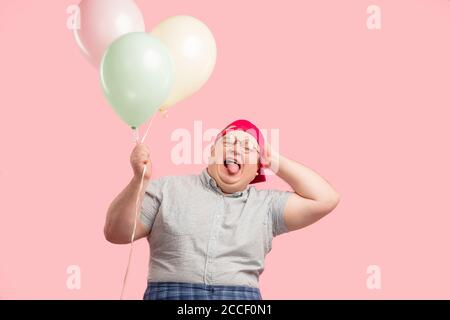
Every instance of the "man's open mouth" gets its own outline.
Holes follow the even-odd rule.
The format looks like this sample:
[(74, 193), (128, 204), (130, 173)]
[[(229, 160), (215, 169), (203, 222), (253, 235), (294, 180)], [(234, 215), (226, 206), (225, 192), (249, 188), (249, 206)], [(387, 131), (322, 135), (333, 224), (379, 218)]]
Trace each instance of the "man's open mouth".
[(224, 165), (227, 169), (230, 174), (236, 174), (240, 170), (242, 166), (241, 163), (238, 162), (237, 159), (231, 158), (226, 158), (224, 161)]

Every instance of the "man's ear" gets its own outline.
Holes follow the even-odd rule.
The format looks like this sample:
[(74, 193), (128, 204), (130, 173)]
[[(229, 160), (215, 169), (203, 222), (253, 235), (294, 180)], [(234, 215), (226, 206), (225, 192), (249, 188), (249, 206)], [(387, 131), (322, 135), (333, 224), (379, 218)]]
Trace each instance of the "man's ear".
[(260, 168), (268, 168), (268, 164), (266, 160), (264, 159), (266, 158), (260, 157), (258, 161), (259, 167)]
[(265, 168), (265, 164), (264, 159), (263, 160), (260, 156), (258, 159), (258, 169)]

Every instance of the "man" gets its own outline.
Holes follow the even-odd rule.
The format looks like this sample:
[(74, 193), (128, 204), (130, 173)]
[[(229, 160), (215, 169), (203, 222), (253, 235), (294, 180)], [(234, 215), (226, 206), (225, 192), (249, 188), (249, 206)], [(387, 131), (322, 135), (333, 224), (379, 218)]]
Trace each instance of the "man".
[[(148, 285), (143, 299), (193, 299), (197, 300), (220, 299), (241, 299), (257, 300), (262, 298), (259, 288), (259, 275), (264, 271), (264, 260), (272, 245), (272, 239), (276, 236), (308, 226), (331, 212), (339, 202), (339, 195), (328, 182), (312, 170), (275, 152), (265, 141), (259, 129), (252, 123), (246, 120), (236, 120), (220, 132), (211, 148), (211, 154), (208, 166), (198, 174), (182, 176), (166, 176), (151, 180), (151, 166), (148, 147), (139, 143), (132, 152), (130, 159), (135, 175), (126, 188), (114, 199), (108, 210), (104, 231), (107, 241), (118, 244), (129, 243), (134, 222), (135, 206), (144, 165), (147, 166), (143, 190), (139, 196), (140, 220), (137, 226), (135, 239), (147, 237), (150, 247)], [(271, 169), (292, 187), (293, 192), (273, 189), (259, 190), (250, 184), (265, 182), (264, 169)]]

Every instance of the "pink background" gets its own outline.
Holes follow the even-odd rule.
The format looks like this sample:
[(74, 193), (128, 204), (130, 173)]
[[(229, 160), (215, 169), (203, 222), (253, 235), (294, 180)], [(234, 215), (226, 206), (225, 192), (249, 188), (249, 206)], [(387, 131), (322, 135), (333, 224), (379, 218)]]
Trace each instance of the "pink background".
[[(193, 130), (194, 120), (203, 120), (203, 129), (220, 128), (236, 118), (248, 118), (264, 129), (280, 129), (280, 152), (316, 170), (340, 192), (342, 199), (335, 211), (315, 225), (276, 238), (261, 279), (262, 294), (264, 299), (355, 298), (450, 298), (449, 217), (450, 154), (449, 150), (450, 0), (397, 1), (287, 1), (205, 1), (142, 1), (137, 2), (145, 16), (148, 31), (168, 15), (187, 14), (197, 17), (209, 26), (217, 41), (218, 57), (215, 72), (201, 91), (171, 109), (168, 118), (156, 116), (147, 141), (152, 151), (154, 175), (198, 173), (204, 165), (174, 165), (170, 160), (171, 133), (178, 128)], [(77, 1), (15, 1), (0, 1), (0, 215), (0, 298), (114, 299), (119, 298), (129, 247), (109, 244), (103, 237), (102, 229), (107, 208), (112, 200), (128, 182), (132, 173), (128, 158), (133, 146), (130, 131), (108, 106), (100, 88), (98, 73), (82, 56), (66, 24), (66, 8)], [(146, 285), (148, 252), (146, 240), (137, 243), (126, 293), (127, 299), (141, 299)], [(380, 266), (382, 273), (382, 290), (369, 290), (366, 286), (366, 267), (373, 264)], [(366, 8), (372, 4), (381, 6), (382, 30), (368, 30)], [(69, 290), (66, 286), (68, 265), (81, 266), (81, 290)], [(285, 183), (272, 176), (267, 184), (258, 187), (287, 188)]]

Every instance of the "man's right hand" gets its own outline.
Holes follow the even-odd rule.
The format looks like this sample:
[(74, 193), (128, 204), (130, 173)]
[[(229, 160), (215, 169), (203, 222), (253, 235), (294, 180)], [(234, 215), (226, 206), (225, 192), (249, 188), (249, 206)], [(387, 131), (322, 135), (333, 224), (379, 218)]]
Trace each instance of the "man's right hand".
[(150, 156), (150, 152), (148, 146), (144, 144), (139, 142), (134, 148), (130, 156), (130, 161), (133, 171), (135, 179), (140, 180), (142, 176), (142, 172), (145, 165), (147, 168), (144, 178), (146, 181), (150, 180), (152, 172)]

